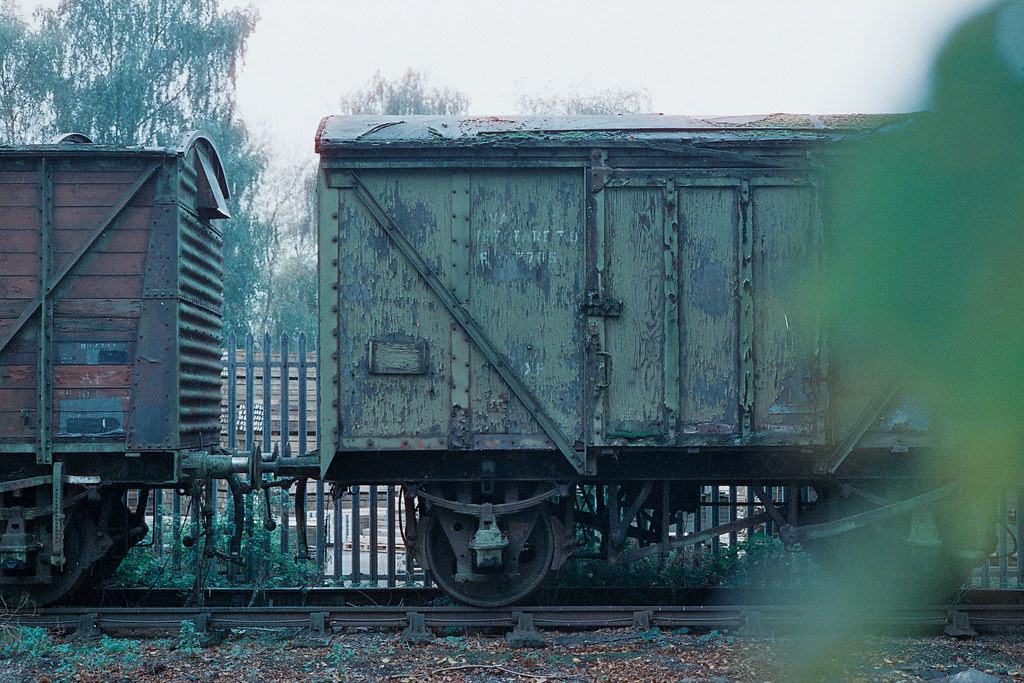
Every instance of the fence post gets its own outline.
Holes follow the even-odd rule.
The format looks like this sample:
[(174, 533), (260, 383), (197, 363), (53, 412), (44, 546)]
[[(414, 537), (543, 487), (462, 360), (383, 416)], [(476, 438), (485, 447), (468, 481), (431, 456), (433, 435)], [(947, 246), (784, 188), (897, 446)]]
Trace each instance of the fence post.
[(177, 490), (174, 490), (172, 494), (172, 554), (171, 561), (172, 569), (178, 570), (181, 566), (181, 497)]
[(397, 583), (396, 548), (396, 526), (398, 523), (398, 518), (396, 514), (396, 487), (390, 484), (387, 488), (387, 561), (387, 587), (395, 587)]
[(1008, 552), (1007, 525), (1007, 511), (1008, 493), (1005, 488), (1001, 488), (997, 495), (998, 515), (999, 525), (997, 531), (997, 549), (999, 565), (999, 575), (998, 582), (999, 588), (1007, 588), (1008, 582), (1009, 572), (1007, 550)]
[(245, 403), (246, 407), (245, 424), (245, 451), (251, 451), (254, 444), (254, 410), (255, 406), (254, 389), (254, 370), (255, 362), (254, 339), (251, 332), (247, 332), (245, 350)]
[[(289, 346), (289, 339), (287, 333), (282, 332), (281, 337), (280, 377), (279, 384), (280, 399), (279, 403), (280, 415), (280, 455), (284, 457), (290, 454), (290, 408), (289, 393), (290, 389)], [(281, 486), (280, 493), (280, 502), (281, 506), (280, 519), (280, 553), (286, 556), (290, 549), (289, 526), (290, 522), (289, 499), (289, 490)]]
[(369, 519), (369, 579), (370, 583), (376, 585), (378, 580), (378, 486), (375, 484), (369, 488), (369, 499), (368, 503)]
[[(227, 449), (233, 454), (237, 449), (237, 348), (235, 331), (230, 331), (226, 343), (226, 380), (227, 384), (226, 413), (226, 427)], [(234, 562), (227, 562), (227, 577), (229, 582), (235, 582), (237, 578), (237, 568)], [(227, 504), (227, 518), (232, 527), (236, 523), (233, 504)]]
[(351, 555), (352, 571), (351, 580), (353, 585), (359, 585), (362, 579), (361, 572), (361, 554), (360, 550), (361, 528), (361, 492), (359, 486), (353, 486), (350, 490), (351, 508)]
[[(272, 452), (272, 427), (273, 423), (271, 387), (272, 380), (271, 351), (271, 339), (269, 332), (265, 331), (263, 336), (262, 353), (262, 417), (261, 421), (262, 433), (262, 448), (264, 455)], [(266, 577), (270, 575), (271, 564), (269, 558), (272, 541), (268, 538), (261, 550)], [(268, 511), (269, 522), (273, 520), (273, 513), (272, 509)]]
[[(304, 456), (308, 452), (307, 395), (308, 371), (306, 334), (301, 331), (298, 336), (297, 394), (298, 406), (297, 424), (298, 430), (297, 434), (299, 455)], [(308, 495), (303, 502), (303, 510), (307, 510), (306, 517), (300, 520), (296, 518), (296, 524), (302, 524), (305, 531), (304, 537), (308, 539)], [(320, 536), (318, 531), (314, 540), (316, 544), (316, 558), (320, 558)], [(322, 488), (322, 483), (318, 476), (317, 481), (318, 493)], [(308, 546), (306, 547), (306, 555), (302, 559), (303, 563), (308, 561)], [(318, 564), (318, 573), (322, 578), (322, 565)], [(318, 507), (317, 512), (317, 520), (321, 513)], [(318, 506), (320, 500), (318, 496), (317, 501)]]
[(342, 508), (343, 504), (343, 488), (333, 483), (331, 493), (334, 518), (333, 541), (334, 576), (340, 580), (343, 576), (343, 559), (342, 536), (343, 512)]
[(164, 553), (164, 536), (163, 532), (164, 514), (164, 498), (165, 490), (161, 488), (155, 488), (153, 494), (153, 500), (154, 508), (153, 515), (154, 519), (153, 526), (153, 541), (156, 553), (158, 557), (162, 557)]
[[(716, 482), (712, 488), (711, 505), (712, 503), (711, 518), (711, 529), (720, 525), (720, 485)], [(720, 536), (715, 535), (712, 539), (712, 553), (717, 558), (720, 551)]]
[(1016, 542), (1015, 558), (1016, 568), (1016, 589), (1024, 588), (1024, 558), (1024, 552), (1022, 552), (1021, 545), (1024, 544), (1024, 486), (1018, 486), (1015, 493)]
[[(326, 514), (325, 485), (322, 478), (318, 478), (316, 485), (316, 515), (317, 533), (316, 537), (317, 553), (317, 566), (322, 576), (325, 571), (326, 557)], [(318, 454), (320, 446), (320, 403), (319, 399), (320, 359), (320, 348), (318, 344), (315, 348), (314, 384), (315, 400), (315, 441)], [(320, 454), (321, 459), (325, 457), (323, 453)]]
[[(730, 506), (728, 518), (730, 522), (736, 522), (738, 518), (738, 491), (737, 486), (733, 485), (729, 487), (728, 493)], [(738, 535), (737, 531), (732, 531), (729, 535), (730, 548), (731, 547), (735, 548), (738, 541)]]
[[(754, 495), (750, 486), (745, 486), (745, 494), (747, 503), (746, 508), (746, 516), (749, 518), (755, 514)], [(756, 532), (756, 528), (754, 525), (747, 527), (747, 536), (748, 540), (752, 538)]]

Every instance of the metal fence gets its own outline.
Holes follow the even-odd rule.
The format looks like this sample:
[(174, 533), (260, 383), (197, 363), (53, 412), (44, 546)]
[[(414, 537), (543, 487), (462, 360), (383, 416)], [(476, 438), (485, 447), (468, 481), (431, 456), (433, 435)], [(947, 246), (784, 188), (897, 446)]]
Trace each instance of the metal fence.
[[(410, 560), (402, 535), (401, 492), (396, 486), (353, 486), (345, 489), (317, 480), (310, 486), (295, 485), (287, 489), (274, 489), (269, 505), (249, 503), (246, 513), (250, 532), (271, 513), (277, 529), (247, 561), (245, 573), (222, 564), (214, 569), (234, 581), (254, 581), (255, 554), (276, 551), (278, 557), (315, 570), (312, 580), (335, 586), (389, 586), (421, 584), (430, 579)], [(222, 446), (249, 451), (257, 444), (264, 451), (301, 455), (318, 447), (317, 383), (319, 368), (317, 349), (300, 333), (294, 347), (287, 333), (275, 340), (264, 334), (259, 347), (251, 333), (239, 344), (234, 335), (228, 337), (223, 362)], [(706, 540), (704, 545), (713, 556), (756, 535), (778, 533), (770, 521), (745, 527), (741, 522), (763, 510), (750, 486), (702, 486), (698, 512), (676, 516), (669, 533), (674, 538), (735, 521), (734, 530)], [(1024, 538), (1024, 519), (1018, 512), (1024, 499), (1024, 485), (1015, 491), (1004, 491), (996, 496), (997, 550), (969, 579), (973, 587), (1012, 588), (1024, 586), (1024, 567), (1019, 560), (1018, 539)], [(198, 522), (187, 494), (159, 490), (149, 501), (148, 515), (151, 528), (148, 551), (168, 558), (175, 569), (183, 565), (183, 539), (197, 534)], [(793, 509), (808, 490), (795, 487), (774, 487), (767, 492), (780, 507)], [(214, 514), (228, 521), (232, 515), (230, 493), (222, 481), (215, 494)], [(295, 496), (305, 497), (305, 519), (299, 519), (295, 514)], [(299, 550), (301, 538), (308, 539), (308, 555)]]

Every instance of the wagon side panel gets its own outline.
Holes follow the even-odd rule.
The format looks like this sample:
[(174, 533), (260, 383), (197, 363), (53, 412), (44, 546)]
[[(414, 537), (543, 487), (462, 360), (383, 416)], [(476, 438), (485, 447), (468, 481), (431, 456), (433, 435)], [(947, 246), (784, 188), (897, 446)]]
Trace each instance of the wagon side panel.
[[(321, 299), (322, 320), (330, 324), (320, 332), (330, 345), (336, 345), (337, 365), (327, 369), (335, 396), (330, 406), (323, 406), (323, 414), (331, 416), (324, 428), (337, 429), (337, 448), (342, 451), (396, 448), (431, 449), (447, 447), (451, 406), (451, 345), (453, 322), (428, 286), (350, 186), (323, 193), (338, 198), (329, 222), (335, 232), (329, 237), (327, 254), (321, 256), (322, 279), (326, 273), (330, 288), (327, 299)], [(408, 237), (415, 250), (446, 283), (455, 277), (451, 264), (452, 180), (449, 172), (407, 171), (362, 171), (358, 178), (381, 208)]]
[(734, 184), (723, 183), (719, 186), (698, 186), (682, 187), (678, 189), (679, 249), (680, 375), (680, 442), (689, 445), (706, 445), (729, 440), (740, 434), (739, 409), (740, 381), (738, 356), (740, 287), (738, 254), (740, 221), (739, 188)]
[(21, 225), (9, 247), (18, 252), (18, 257), (4, 262), (4, 317), (7, 333), (19, 328), (2, 351), (3, 438), (49, 453), (51, 439), (57, 442), (82, 438), (114, 444), (123, 443), (132, 381), (142, 288), (155, 193), (145, 158), (96, 157), (53, 154), (33, 159), (37, 169), (30, 208), (35, 217), (30, 228), (37, 236), (28, 238), (28, 212), (13, 216)]
[(675, 356), (665, 350), (667, 325), (678, 325), (677, 320), (666, 321), (665, 232), (665, 189), (655, 186), (605, 189), (605, 224), (604, 237), (607, 253), (603, 280), (609, 296), (623, 305), (617, 315), (605, 318), (605, 356), (602, 360), (599, 382), (608, 386), (603, 390), (606, 418), (602, 438), (604, 443), (663, 445), (670, 437), (670, 415), (665, 393), (670, 384), (675, 392), (675, 382), (666, 382), (666, 359)]
[[(584, 344), (582, 324), (584, 231), (583, 173), (576, 169), (529, 169), (473, 170), (471, 196), (471, 270), (469, 309), (504, 360), (569, 442), (583, 439), (582, 417)], [(555, 445), (479, 347), (473, 347), (471, 357), (472, 430), (476, 436), (474, 446), (484, 448), (550, 448)]]
[(41, 175), (38, 164), (26, 159), (5, 159), (0, 167), (0, 339), (8, 339), (6, 346), (0, 350), (0, 442), (21, 441), (33, 437), (29, 426), (38, 419), (38, 325), (24, 327), (10, 339), (11, 334), (20, 317), (39, 292), (40, 280), (42, 234), (40, 228)]
[(753, 400), (753, 431), (763, 442), (793, 444), (818, 442), (822, 436), (819, 429), (821, 378), (817, 353), (818, 325), (810, 307), (802, 302), (808, 301), (807, 283), (812, 282), (817, 246), (814, 188), (806, 183), (753, 186), (750, 191), (750, 210), (752, 214), (752, 275), (754, 385)]

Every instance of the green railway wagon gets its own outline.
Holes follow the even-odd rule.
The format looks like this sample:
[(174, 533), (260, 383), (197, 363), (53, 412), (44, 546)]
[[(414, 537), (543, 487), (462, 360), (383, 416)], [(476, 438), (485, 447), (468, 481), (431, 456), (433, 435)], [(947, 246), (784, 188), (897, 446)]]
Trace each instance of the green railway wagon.
[[(758, 492), (761, 516), (784, 529), (785, 541), (810, 543), (839, 531), (843, 517), (867, 508), (846, 502), (842, 482), (867, 479), (898, 480), (927, 448), (927, 414), (894, 387), (866, 380), (856, 360), (830, 357), (827, 332), (800, 294), (828, 260), (828, 233), (821, 202), (826, 168), (845, 138), (866, 128), (862, 119), (779, 117), (716, 120), (654, 115), (599, 117), (327, 117), (318, 129), (321, 370), (321, 467), (326, 477), (342, 482), (406, 483), (409, 538), (420, 561), (444, 589), (463, 601), (487, 606), (524, 598), (573, 551), (576, 524), (597, 527), (605, 556), (617, 560), (660, 554), (736, 528), (680, 537), (668, 528), (679, 512), (697, 510), (701, 483), (745, 485)], [(903, 492), (896, 508), (872, 504), (879, 519), (929, 504), (934, 498)], [(769, 487), (789, 486), (786, 506), (776, 505)]]
[(0, 147), (0, 589), (8, 599), (53, 603), (113, 572), (129, 547), (146, 534), (143, 497), (134, 511), (126, 506), (125, 489), (183, 485), (200, 474), (219, 444), (222, 271), (222, 238), (216, 222), (227, 216), (228, 187), (217, 151), (205, 136), (193, 133), (176, 148), (131, 148), (94, 144), (80, 135), (69, 135), (50, 144)]

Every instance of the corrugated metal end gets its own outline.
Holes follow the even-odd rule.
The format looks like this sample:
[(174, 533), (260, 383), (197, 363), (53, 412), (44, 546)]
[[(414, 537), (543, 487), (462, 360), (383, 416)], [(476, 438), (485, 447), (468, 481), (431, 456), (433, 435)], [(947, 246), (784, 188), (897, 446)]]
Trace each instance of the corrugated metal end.
[(193, 446), (215, 442), (219, 435), (220, 393), (222, 274), (222, 238), (205, 222), (186, 212), (180, 222), (180, 242), (183, 247), (179, 252), (179, 381), (180, 437), (183, 444)]

